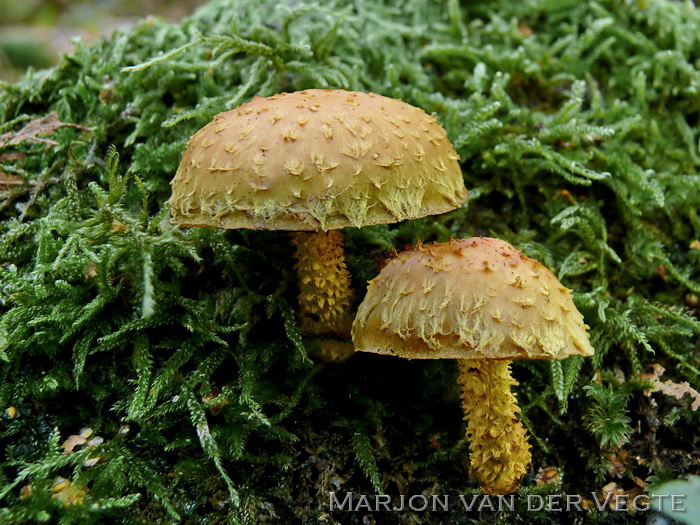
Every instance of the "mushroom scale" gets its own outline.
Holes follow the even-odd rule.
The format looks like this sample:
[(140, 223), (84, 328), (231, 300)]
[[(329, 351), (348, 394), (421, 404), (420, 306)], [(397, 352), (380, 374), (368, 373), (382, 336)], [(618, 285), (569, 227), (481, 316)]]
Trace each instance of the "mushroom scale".
[(450, 211), (460, 206), (468, 197), (455, 151), (436, 118), (409, 104), (372, 93), (311, 89), (264, 98), (257, 97), (237, 108), (220, 114), (191, 137), (171, 186), (173, 191), (169, 202), (173, 222), (185, 226), (206, 226), (295, 231), (294, 238), (296, 264), (300, 285), (301, 328), (304, 333), (348, 337), (350, 321), (347, 311), (352, 295), (349, 273), (346, 269), (340, 231), (333, 235), (324, 233), (342, 228), (394, 222)]
[(583, 317), (574, 305), (569, 289), (565, 288), (548, 269), (504, 241), (483, 237), (425, 245), (419, 244), (393, 258), (370, 284), (352, 327), (352, 337), (356, 350), (397, 356), (412, 359), (458, 359), (460, 371), (458, 382), (462, 388), (462, 400), (471, 452), (471, 469), (485, 493), (496, 494), (511, 492), (517, 488), (531, 460), (526, 432), (517, 417), (519, 409), (510, 388), (517, 384), (510, 374), (511, 359), (559, 359), (574, 355), (593, 355)]

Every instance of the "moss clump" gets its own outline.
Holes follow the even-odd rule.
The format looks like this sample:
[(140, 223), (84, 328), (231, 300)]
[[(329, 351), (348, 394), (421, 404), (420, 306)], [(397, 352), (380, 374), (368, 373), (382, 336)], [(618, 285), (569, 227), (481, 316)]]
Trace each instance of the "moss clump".
[[(533, 470), (555, 466), (559, 476), (525, 477), (522, 492), (589, 494), (611, 483), (632, 494), (643, 480), (654, 483), (698, 471), (698, 417), (687, 400), (643, 391), (651, 385), (638, 377), (660, 363), (667, 379), (699, 389), (700, 167), (700, 12), (684, 2), (479, 2), (463, 6), (452, 0), (297, 2), (214, 0), (177, 26), (152, 19), (90, 47), (80, 45), (51, 70), (32, 72), (0, 92), (0, 405), (5, 413), (0, 430), (0, 519), (9, 522), (174, 522), (181, 518), (209, 523), (279, 521), (354, 522), (370, 512), (328, 512), (328, 493), (472, 494), (477, 484), (465, 474), (466, 451), (452, 364), (387, 362), (382, 356), (355, 356), (343, 365), (314, 365), (296, 328), (297, 288), (290, 247), (283, 232), (179, 229), (168, 224), (169, 185), (188, 137), (218, 113), (258, 95), (313, 87), (376, 91), (434, 112), (457, 148), (471, 197), (467, 207), (447, 214), (395, 225), (343, 230), (356, 301), (390, 250), (410, 243), (480, 235), (500, 236), (553, 269), (591, 326), (594, 360), (519, 364), (514, 369), (524, 424), (532, 431)], [(451, 505), (451, 521), (552, 522), (556, 513), (479, 513)], [(57, 477), (85, 490), (84, 499), (67, 506), (50, 495)], [(55, 111), (63, 124), (50, 135), (28, 132), (27, 127)], [(66, 451), (65, 441), (86, 426), (102, 439)], [(590, 511), (590, 523), (634, 522), (627, 513)], [(391, 513), (381, 523), (405, 522), (408, 513)], [(424, 522), (445, 520), (445, 513), (415, 515)]]

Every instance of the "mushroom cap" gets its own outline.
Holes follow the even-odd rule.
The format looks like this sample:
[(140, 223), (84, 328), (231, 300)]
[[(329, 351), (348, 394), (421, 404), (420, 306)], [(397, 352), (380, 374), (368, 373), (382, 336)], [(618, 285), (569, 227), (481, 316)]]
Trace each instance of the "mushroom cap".
[(257, 97), (236, 109), (222, 113), (191, 137), (173, 182), (170, 205), (173, 222), (183, 225), (280, 230), (326, 230), (394, 222), (447, 212), (460, 206), (468, 197), (455, 151), (436, 118), (404, 102), (371, 93), (311, 89), (267, 98)]
[(576, 354), (587, 356), (594, 352), (587, 335), (588, 327), (574, 304), (569, 290), (561, 284), (551, 271), (535, 260), (527, 257), (505, 241), (483, 237), (425, 245), (420, 244), (399, 254), (371, 281), (365, 298), (359, 308), (352, 330), (353, 341), (357, 350), (398, 356), (406, 358), (503, 359), (557, 359)]

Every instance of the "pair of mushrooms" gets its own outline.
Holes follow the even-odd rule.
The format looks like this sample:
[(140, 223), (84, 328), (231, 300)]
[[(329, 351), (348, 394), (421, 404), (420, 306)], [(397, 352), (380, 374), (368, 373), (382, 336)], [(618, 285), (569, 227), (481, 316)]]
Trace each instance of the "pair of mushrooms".
[[(460, 206), (467, 198), (457, 155), (437, 119), (404, 102), (374, 94), (316, 89), (255, 99), (238, 108), (218, 115), (191, 138), (172, 184), (171, 211), (174, 222), (186, 226), (292, 230), (300, 289), (299, 301), (301, 329), (306, 334), (347, 336), (351, 325), (349, 310), (352, 294), (349, 274), (345, 265), (340, 228), (389, 223), (447, 212)], [(510, 388), (517, 384), (510, 372), (511, 359), (560, 359), (574, 354), (589, 355), (593, 353), (581, 314), (575, 308), (570, 293), (549, 270), (503, 241), (489, 238), (475, 238), (428, 245), (419, 244), (393, 258), (370, 284), (351, 329), (355, 349), (413, 359), (458, 359), (462, 402), (470, 440), (471, 470), (486, 493), (501, 494), (516, 490), (531, 461), (526, 432), (518, 418), (519, 409)]]

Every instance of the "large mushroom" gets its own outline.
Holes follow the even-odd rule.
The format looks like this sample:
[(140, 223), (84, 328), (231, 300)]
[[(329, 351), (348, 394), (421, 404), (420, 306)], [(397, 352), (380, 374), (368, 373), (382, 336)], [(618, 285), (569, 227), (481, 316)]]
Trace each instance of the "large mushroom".
[(236, 109), (222, 113), (191, 137), (179, 168), (171, 184), (173, 189), (170, 206), (173, 222), (185, 226), (206, 226), (294, 231), (293, 238), (300, 289), (301, 328), (305, 333), (349, 335), (350, 321), (347, 312), (352, 294), (349, 273), (346, 268), (340, 228), (389, 223), (447, 212), (459, 206), (468, 198), (456, 153), (434, 116), (401, 101), (370, 93), (312, 89), (267, 98), (257, 97)]
[(511, 377), (510, 366), (513, 359), (561, 359), (575, 354), (588, 356), (593, 354), (583, 318), (573, 303), (569, 290), (560, 283), (551, 271), (504, 241), (490, 238), (472, 238), (428, 245), (420, 244), (397, 255), (370, 284), (352, 327), (353, 342), (356, 350), (397, 356), (410, 359), (458, 359), (462, 402), (470, 442), (472, 474), (477, 478), (483, 491), (490, 494), (502, 494), (514, 491), (527, 471), (531, 458), (525, 430), (518, 418), (519, 409), (510, 388), (518, 383)]

